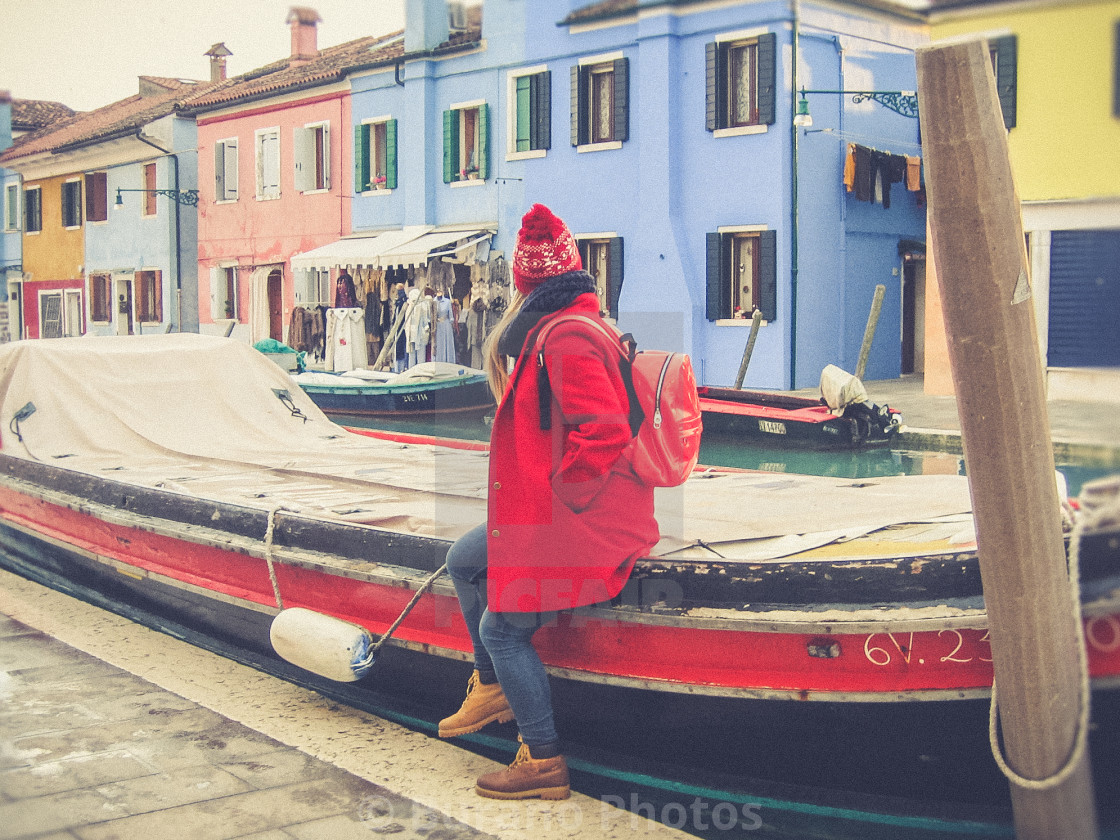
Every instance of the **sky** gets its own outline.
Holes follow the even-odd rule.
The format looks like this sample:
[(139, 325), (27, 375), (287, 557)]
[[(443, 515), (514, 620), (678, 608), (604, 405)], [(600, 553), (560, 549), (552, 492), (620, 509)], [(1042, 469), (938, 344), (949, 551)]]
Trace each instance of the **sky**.
[(403, 0), (123, 0), (0, 0), (0, 21), (8, 48), (0, 52), (0, 90), (8, 90), (13, 98), (58, 101), (76, 110), (93, 110), (137, 93), (139, 75), (209, 80), (209, 59), (203, 54), (219, 41), (233, 53), (227, 60), (227, 75), (234, 76), (285, 57), (290, 54), (290, 31), (285, 21), (292, 5), (314, 8), (322, 18), (318, 28), (318, 47), (332, 46), (366, 35), (382, 34), (404, 27)]

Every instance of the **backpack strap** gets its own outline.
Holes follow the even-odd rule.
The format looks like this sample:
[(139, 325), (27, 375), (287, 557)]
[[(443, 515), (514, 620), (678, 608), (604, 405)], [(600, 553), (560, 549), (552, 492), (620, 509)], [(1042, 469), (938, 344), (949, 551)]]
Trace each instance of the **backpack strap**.
[(620, 372), (627, 394), (629, 406), (629, 423), (632, 437), (636, 436), (646, 416), (640, 404), (633, 382), (632, 364), (636, 354), (637, 343), (631, 333), (621, 334), (601, 321), (582, 315), (573, 314), (554, 318), (543, 326), (534, 341), (537, 364), (539, 413), (541, 430), (551, 430), (551, 410), (552, 392), (547, 367), (544, 361), (544, 347), (547, 336), (557, 324), (566, 321), (581, 321), (591, 326), (618, 343)]

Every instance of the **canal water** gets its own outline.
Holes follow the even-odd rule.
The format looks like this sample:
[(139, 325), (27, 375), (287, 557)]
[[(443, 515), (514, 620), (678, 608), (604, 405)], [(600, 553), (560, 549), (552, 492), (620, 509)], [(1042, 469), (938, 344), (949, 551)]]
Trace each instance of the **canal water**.
[[(745, 443), (735, 437), (722, 437), (706, 433), (701, 441), (700, 464), (776, 472), (847, 478), (866, 478), (903, 475), (966, 474), (963, 456), (946, 452), (880, 448), (876, 449), (827, 451), (806, 449), (770, 447)], [(347, 426), (483, 441), (489, 440), (489, 427), (482, 417), (448, 417), (437, 419), (397, 420), (351, 416), (332, 416), (335, 422)], [(1055, 466), (1066, 478), (1070, 496), (1076, 496), (1085, 482), (1117, 472), (1114, 467), (1088, 462), (1059, 461)]]

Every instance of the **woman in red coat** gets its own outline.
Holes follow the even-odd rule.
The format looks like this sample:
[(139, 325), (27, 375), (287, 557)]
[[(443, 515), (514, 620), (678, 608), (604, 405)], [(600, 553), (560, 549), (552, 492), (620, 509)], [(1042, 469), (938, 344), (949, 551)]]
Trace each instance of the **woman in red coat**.
[[(524, 216), (513, 258), (515, 298), (488, 340), (487, 369), (499, 404), (491, 432), (487, 522), (462, 537), (450, 549), (446, 560), (474, 646), (475, 666), (461, 710), (440, 723), (441, 738), (474, 732), (490, 722), (516, 720), (523, 745), (509, 768), (478, 778), (477, 793), (491, 798), (566, 798), (569, 794), (568, 774), (556, 732), (546, 671), (531, 642), (533, 634), (560, 611), (610, 600), (622, 591), (636, 559), (648, 552), (659, 539), (652, 490), (635, 476), (623, 454), (630, 442), (629, 405), (620, 370), (618, 344), (591, 325), (564, 316), (601, 317), (594, 279), (583, 270), (576, 243), (565, 224), (539, 203)], [(542, 346), (538, 338), (550, 323)]]

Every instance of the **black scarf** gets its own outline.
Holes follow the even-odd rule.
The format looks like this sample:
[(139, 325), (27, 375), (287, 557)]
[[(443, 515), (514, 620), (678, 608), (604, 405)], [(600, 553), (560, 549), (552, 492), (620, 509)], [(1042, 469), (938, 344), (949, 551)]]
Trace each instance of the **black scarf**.
[(498, 342), (499, 353), (509, 356), (519, 356), (523, 349), (528, 335), (543, 317), (567, 308), (580, 294), (595, 293), (597, 289), (594, 278), (585, 271), (571, 271), (548, 279), (529, 294), (518, 313), (510, 323)]

